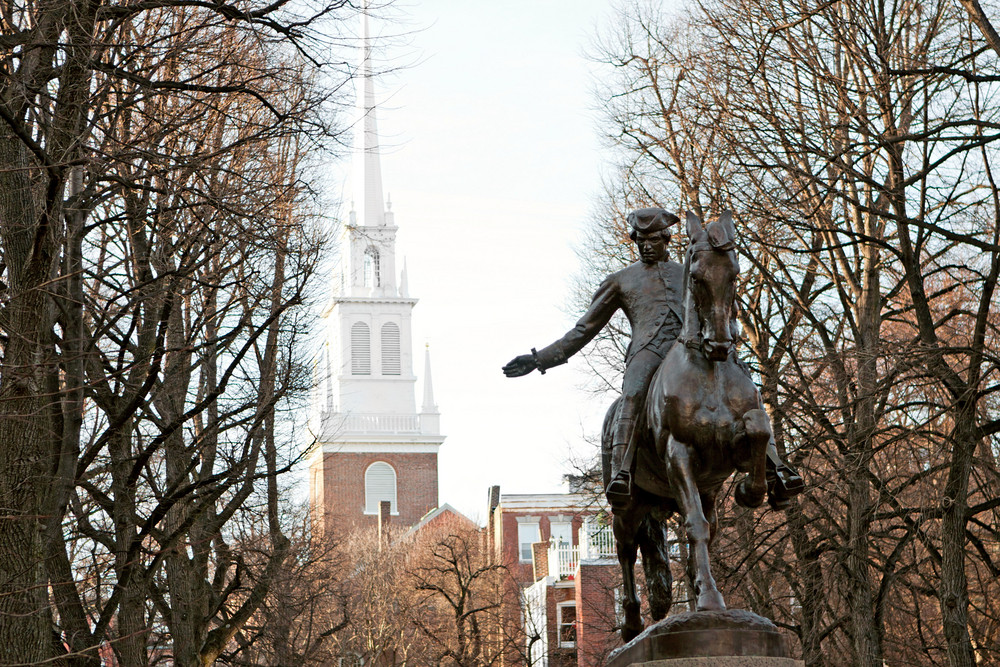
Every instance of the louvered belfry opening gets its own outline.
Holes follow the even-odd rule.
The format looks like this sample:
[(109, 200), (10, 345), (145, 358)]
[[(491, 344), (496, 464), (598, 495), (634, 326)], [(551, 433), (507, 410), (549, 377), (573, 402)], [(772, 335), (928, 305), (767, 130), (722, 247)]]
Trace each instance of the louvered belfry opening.
[(400, 329), (397, 324), (390, 322), (382, 325), (381, 333), (382, 375), (401, 375), (401, 362)]
[(371, 353), (370, 330), (367, 324), (363, 322), (355, 322), (351, 328), (351, 371), (352, 375), (371, 375)]
[(389, 501), (391, 505), (391, 513), (397, 513), (396, 473), (392, 466), (384, 462), (376, 462), (369, 466), (365, 473), (365, 512), (371, 514), (378, 514), (379, 504), (382, 501)]

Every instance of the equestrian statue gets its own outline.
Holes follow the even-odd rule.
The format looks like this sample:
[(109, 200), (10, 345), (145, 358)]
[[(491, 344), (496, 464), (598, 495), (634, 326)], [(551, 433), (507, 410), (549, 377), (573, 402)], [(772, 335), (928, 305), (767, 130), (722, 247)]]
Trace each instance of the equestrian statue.
[(747, 507), (760, 506), (766, 497), (772, 508), (781, 509), (805, 487), (799, 474), (780, 459), (760, 394), (745, 364), (737, 359), (736, 286), (739, 268), (732, 217), (728, 211), (705, 228), (697, 215), (687, 213), (686, 230), (689, 242), (683, 266), (668, 259), (669, 229), (679, 218), (660, 208), (643, 208), (628, 215), (632, 240), (637, 244), (640, 260), (604, 279), (585, 314), (567, 334), (550, 346), (516, 357), (502, 369), (510, 378), (562, 364), (595, 337), (618, 309), (624, 311), (633, 332), (627, 352), (622, 394), (608, 410), (602, 430), (602, 463), (605, 492), (614, 514), (613, 527), (625, 591), (622, 639), (627, 642), (643, 630), (633, 572), (638, 550), (642, 551), (650, 613), (655, 622), (665, 617), (672, 603), (672, 591), (665, 520), (676, 511), (683, 515), (689, 543), (688, 574), (695, 588), (698, 611), (723, 610), (726, 605), (713, 577), (708, 554), (717, 526), (715, 503), (723, 484), (735, 470), (745, 474), (735, 486), (735, 502)]

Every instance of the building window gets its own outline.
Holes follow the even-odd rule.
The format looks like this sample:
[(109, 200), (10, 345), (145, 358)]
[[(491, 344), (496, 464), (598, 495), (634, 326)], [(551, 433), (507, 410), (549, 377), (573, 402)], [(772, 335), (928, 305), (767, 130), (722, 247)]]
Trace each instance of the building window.
[(572, 545), (572, 525), (571, 521), (560, 521), (552, 520), (550, 524), (551, 528), (550, 535), (550, 541), (554, 544)]
[(386, 462), (377, 462), (370, 465), (365, 472), (365, 514), (378, 514), (380, 501), (389, 501), (391, 514), (397, 514), (397, 483), (395, 470)]
[(532, 562), (533, 558), (532, 548), (532, 544), (541, 541), (538, 522), (519, 522), (518, 528), (519, 558), (521, 562)]
[(557, 604), (557, 625), (560, 648), (575, 648), (576, 634), (576, 611), (575, 602), (565, 602)]
[(364, 287), (376, 287), (380, 286), (380, 260), (378, 251), (374, 246), (370, 246), (365, 250), (364, 261)]
[(371, 371), (370, 330), (367, 324), (363, 322), (355, 322), (351, 328), (351, 371), (352, 375), (370, 375)]
[(400, 331), (399, 327), (396, 323), (390, 322), (383, 325), (381, 330), (382, 375), (401, 375), (400, 335)]

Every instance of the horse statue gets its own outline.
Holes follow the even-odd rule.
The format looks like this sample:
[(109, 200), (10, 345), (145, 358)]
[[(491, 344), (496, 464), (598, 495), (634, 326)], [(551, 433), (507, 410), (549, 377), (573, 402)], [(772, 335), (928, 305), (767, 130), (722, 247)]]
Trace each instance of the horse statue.
[[(634, 570), (638, 549), (642, 550), (650, 613), (655, 622), (665, 617), (672, 603), (672, 585), (665, 520), (678, 511), (683, 517), (689, 543), (688, 574), (694, 584), (698, 610), (725, 610), (725, 603), (711, 572), (709, 552), (717, 528), (716, 499), (725, 481), (736, 470), (747, 474), (736, 484), (735, 501), (748, 508), (761, 505), (766, 493), (765, 456), (773, 432), (756, 385), (736, 360), (733, 337), (736, 282), (740, 270), (735, 248), (735, 229), (728, 211), (705, 228), (697, 216), (687, 213), (686, 230), (689, 242), (684, 261), (684, 325), (680, 336), (666, 355), (652, 379), (640, 425), (631, 497), (624, 509), (614, 509), (613, 528), (624, 587), (622, 638), (626, 643), (643, 631)], [(609, 453), (619, 401), (608, 410), (602, 433), (605, 485), (610, 479)]]

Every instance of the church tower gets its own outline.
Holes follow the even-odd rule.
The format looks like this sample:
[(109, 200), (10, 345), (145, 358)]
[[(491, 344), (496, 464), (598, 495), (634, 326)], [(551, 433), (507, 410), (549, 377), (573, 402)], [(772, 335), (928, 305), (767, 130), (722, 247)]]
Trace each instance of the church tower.
[(429, 350), (425, 350), (422, 407), (417, 412), (411, 333), (412, 312), (417, 300), (408, 295), (405, 262), (397, 283), (395, 248), (396, 227), (390, 201), (384, 199), (369, 44), (367, 16), (363, 14), (363, 56), (358, 97), (362, 120), (357, 134), (352, 188), (355, 199), (340, 238), (341, 270), (334, 286), (335, 295), (323, 315), (327, 332), (318, 362), (313, 427), (317, 442), (311, 457), (311, 499), (313, 515), (324, 532), (338, 534), (356, 527), (376, 525), (380, 501), (390, 501), (392, 524), (409, 526), (438, 505), (438, 451), (444, 440), (431, 384)]

